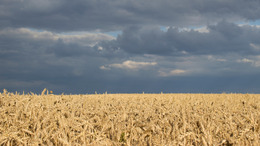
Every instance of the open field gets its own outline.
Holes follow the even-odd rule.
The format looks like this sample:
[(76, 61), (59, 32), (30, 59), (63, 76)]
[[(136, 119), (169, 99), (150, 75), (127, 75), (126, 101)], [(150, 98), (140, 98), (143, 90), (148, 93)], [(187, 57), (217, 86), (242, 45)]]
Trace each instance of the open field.
[(44, 92), (40, 95), (33, 94), (22, 95), (11, 93), (5, 91), (0, 94), (0, 145), (36, 145), (40, 144), (47, 145), (260, 145), (260, 95), (254, 94), (108, 94), (86, 95), (59, 95), (47, 94)]

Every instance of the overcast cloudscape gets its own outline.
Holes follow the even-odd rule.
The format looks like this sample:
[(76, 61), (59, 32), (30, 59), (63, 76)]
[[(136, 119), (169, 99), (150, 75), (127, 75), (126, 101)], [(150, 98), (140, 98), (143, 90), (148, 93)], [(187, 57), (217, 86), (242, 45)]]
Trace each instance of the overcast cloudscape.
[(207, 93), (233, 92), (240, 93), (260, 93), (260, 0), (167, 0), (77, 0), (73, 1), (65, 0), (0, 0), (0, 90), (5, 88), (9, 91), (29, 91), (40, 93), (45, 87), (57, 93), (76, 94), (99, 92), (97, 93), (139, 93), (143, 92), (154, 93), (164, 92)]

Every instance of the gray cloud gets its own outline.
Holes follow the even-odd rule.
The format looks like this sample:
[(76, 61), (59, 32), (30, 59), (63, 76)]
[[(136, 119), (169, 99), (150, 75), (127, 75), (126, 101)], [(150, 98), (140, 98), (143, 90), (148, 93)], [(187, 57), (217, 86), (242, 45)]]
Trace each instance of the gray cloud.
[[(58, 94), (63, 92), (68, 93), (93, 93), (97, 91), (101, 93), (106, 91), (115, 93), (122, 92), (194, 92), (250, 92), (259, 93), (260, 89), (259, 81), (260, 67), (260, 27), (237, 23), (240, 22), (246, 23), (260, 19), (260, 1), (252, 0), (235, 0), (223, 1), (215, 0), (211, 1), (205, 0), (164, 0), (160, 1), (152, 0), (141, 0), (137, 1), (127, 0), (117, 0), (109, 1), (105, 0), (95, 1), (78, 0), (74, 1), (60, 0), (1, 0), (0, 5), (0, 89), (6, 88), (11, 91), (31, 91), (39, 93), (46, 87)], [(115, 30), (122, 33), (116, 36)], [(160, 28), (162, 26), (168, 29)]]
[[(5, 88), (17, 90), (38, 91), (46, 87), (58, 90), (72, 88), (75, 84), (77, 87), (85, 85), (83, 83), (92, 82), (96, 79), (103, 78), (101, 77), (94, 77), (93, 75), (103, 74), (102, 73), (99, 68), (106, 60), (95, 48), (91, 47), (93, 43), (96, 43), (99, 39), (106, 40), (106, 39), (111, 40), (112, 37), (103, 37), (103, 34), (87, 34), (92, 36), (90, 37), (96, 36), (96, 39), (92, 39), (86, 38), (86, 42), (82, 44), (82, 37), (71, 35), (64, 35), (52, 33), (42, 32), (41, 33), (32, 31), (27, 29), (23, 29), (13, 30), (9, 29), (0, 31), (0, 42), (1, 46), (0, 53), (0, 69), (0, 76), (1, 88)], [(86, 33), (81, 36), (86, 37)], [(69, 41), (66, 40), (70, 37)], [(89, 46), (85, 45), (89, 44)], [(87, 78), (83, 77), (87, 76)]]
[[(169, 28), (168, 31), (163, 31), (156, 27), (130, 27), (124, 30), (122, 34), (115, 39), (104, 34), (67, 34), (48, 32), (49, 31), (40, 32), (24, 28), (16, 29), (5, 29), (0, 32), (0, 40), (1, 44), (0, 55), (1, 56), (0, 73), (1, 88), (6, 88), (11, 90), (40, 92), (43, 88), (47, 87), (58, 93), (64, 92), (69, 93), (94, 93), (94, 91), (103, 92), (107, 91), (112, 92), (158, 92), (162, 91), (167, 92), (220, 92), (225, 91), (236, 92), (258, 92), (257, 80), (253, 80), (259, 73), (260, 60), (259, 47), (259, 28), (250, 26), (241, 26), (223, 21), (216, 25), (208, 25), (209, 32), (203, 33), (194, 30), (186, 31), (181, 31), (177, 28)], [(252, 85), (246, 85), (252, 80)]]
[(231, 23), (225, 21), (221, 21), (221, 22), (215, 25), (209, 25), (208, 27), (209, 33), (202, 33), (193, 29), (189, 31), (181, 31), (177, 28), (170, 27), (166, 32), (159, 29), (159, 27), (143, 27), (145, 28), (137, 27), (131, 27), (124, 30), (122, 34), (118, 36), (116, 40), (111, 43), (101, 44), (105, 48), (112, 50), (113, 49), (120, 48), (125, 51), (129, 53), (136, 54), (149, 54), (178, 56), (183, 55), (207, 55), (214, 54), (212, 55), (221, 54), (234, 53), (250, 55), (255, 55), (260, 54), (259, 46), (260, 42), (258, 38), (260, 38), (260, 29), (256, 27), (247, 25), (243, 26), (238, 26), (237, 24)]
[(133, 25), (147, 25), (182, 26), (199, 26), (211, 23), (215, 23), (224, 19), (231, 21), (256, 20), (260, 18), (259, 14), (260, 12), (260, 2), (256, 0), (240, 0), (222, 1), (216, 0), (212, 1), (204, 0), (164, 0), (160, 1), (154, 0), (141, 0), (137, 1), (125, 0), (118, 0), (108, 1), (104, 0), (98, 1), (92, 1), (78, 0), (74, 1), (62, 0), (24, 0), (20, 1), (16, 0), (4, 0), (0, 2), (1, 9), (0, 18), (0, 27), (28, 27), (40, 29), (45, 29), (55, 31), (92, 30), (100, 29), (105, 31), (112, 30), (120, 30), (123, 28)]

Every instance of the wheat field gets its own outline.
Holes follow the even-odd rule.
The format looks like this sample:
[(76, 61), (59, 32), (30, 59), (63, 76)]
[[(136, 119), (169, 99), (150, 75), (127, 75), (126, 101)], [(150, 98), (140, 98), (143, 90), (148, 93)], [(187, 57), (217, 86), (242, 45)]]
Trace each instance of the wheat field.
[(45, 89), (40, 96), (34, 93), (26, 94), (11, 93), (4, 90), (0, 95), (0, 145), (102, 145), (155, 145), (217, 145), (260, 145), (260, 95), (256, 94), (112, 94), (80, 95), (58, 95), (50, 94)]

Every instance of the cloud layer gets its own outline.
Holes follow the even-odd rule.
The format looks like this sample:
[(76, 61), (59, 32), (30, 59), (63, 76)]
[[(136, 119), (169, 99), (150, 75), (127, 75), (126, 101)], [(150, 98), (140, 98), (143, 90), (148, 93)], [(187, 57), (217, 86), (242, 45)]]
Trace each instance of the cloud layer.
[(57, 93), (73, 93), (116, 92), (182, 92), (250, 92), (259, 93), (260, 89), (259, 79), (260, 69), (260, 1), (252, 0), (235, 0), (223, 1), (215, 0), (211, 1), (205, 0), (164, 0), (160, 1), (152, 0), (141, 0), (137, 1), (127, 0), (118, 0), (108, 1), (104, 0), (92, 1), (78, 0), (74, 1), (62, 0), (1, 0), (0, 6), (0, 89), (6, 88), (11, 91), (29, 91), (38, 92), (47, 87)]
[(28, 27), (40, 29), (45, 29), (54, 31), (97, 30), (119, 30), (125, 27), (133, 25), (148, 25), (179, 26), (199, 26), (211, 23), (215, 23), (224, 19), (231, 21), (239, 21), (258, 20), (260, 11), (260, 2), (256, 0), (231, 0), (227, 1), (211, 0), (212, 1), (204, 0), (163, 0), (159, 1), (155, 0), (140, 0), (136, 1), (128, 0), (119, 0), (107, 1), (105, 0), (95, 1), (75, 0), (77, 1), (61, 0), (2, 0), (0, 3), (0, 27)]
[[(259, 46), (260, 42), (258, 38), (260, 37), (260, 29), (257, 27), (248, 25), (240, 26), (236, 24), (224, 21), (222, 21), (215, 25), (208, 25), (207, 28), (208, 32), (201, 32), (194, 30), (181, 30), (177, 28), (170, 27), (166, 32), (161, 30), (157, 27), (146, 28), (134, 27), (128, 28), (124, 30), (122, 35), (119, 35), (115, 42), (106, 45), (117, 45), (113, 48), (120, 48), (129, 53), (136, 54), (148, 54), (167, 55), (171, 55), (176, 56), (188, 54), (195, 54), (199, 55), (206, 54), (211, 54), (215, 55), (218, 54), (237, 53), (241, 53), (249, 55), (255, 55), (260, 53), (260, 49)], [(106, 46), (102, 47), (107, 48)]]
[(102, 66), (99, 68), (103, 69), (107, 70), (105, 69), (117, 68), (126, 69), (133, 70), (137, 70), (146, 68), (150, 66), (154, 66), (158, 64), (155, 62), (137, 62), (129, 60), (127, 60), (120, 64), (111, 64), (107, 66), (109, 67)]

